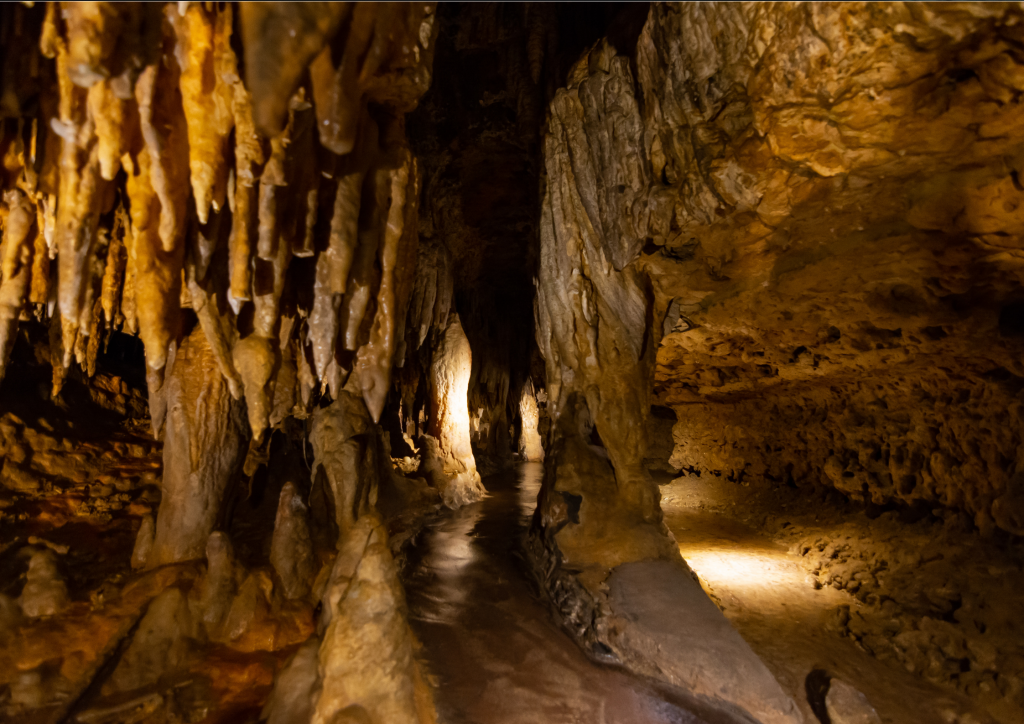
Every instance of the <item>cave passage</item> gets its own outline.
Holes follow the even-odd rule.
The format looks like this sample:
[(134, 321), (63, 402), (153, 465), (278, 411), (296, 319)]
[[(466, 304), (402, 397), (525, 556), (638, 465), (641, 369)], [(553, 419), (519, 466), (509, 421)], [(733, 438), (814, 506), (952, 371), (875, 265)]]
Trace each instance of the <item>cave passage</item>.
[(529, 527), (544, 472), (539, 463), (522, 463), (515, 469), (485, 478), (488, 498), (429, 523), (412, 558), (405, 580), (411, 624), (425, 647), (424, 656), (432, 673), (438, 678), (438, 711), (445, 722), (488, 724), (500, 722), (589, 721), (616, 724), (647, 722), (654, 724), (687, 724), (708, 721), (690, 711), (694, 705), (676, 692), (659, 691), (655, 685), (587, 657), (546, 613), (547, 608), (536, 594), (520, 551), (521, 539)]
[(21, 724), (1021, 724), (1024, 715), (1024, 181), (1024, 8), (1012, 3), (545, 3), (25, 2), (0, 5), (0, 721)]

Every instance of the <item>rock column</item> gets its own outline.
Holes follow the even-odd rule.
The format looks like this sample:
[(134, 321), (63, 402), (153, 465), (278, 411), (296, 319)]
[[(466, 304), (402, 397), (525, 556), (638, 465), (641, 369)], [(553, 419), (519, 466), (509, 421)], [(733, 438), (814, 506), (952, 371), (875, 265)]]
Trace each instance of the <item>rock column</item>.
[(539, 424), (539, 411), (532, 381), (528, 379), (523, 388), (520, 404), (521, 431), (520, 438), (520, 453), (523, 460), (530, 462), (539, 462), (544, 460), (544, 452), (538, 428)]
[(164, 440), (162, 497), (157, 517), (154, 541), (146, 561), (148, 567), (203, 557), (208, 537), (215, 527), (228, 484), (239, 471), (244, 458), (247, 427), (243, 405), (233, 399), (208, 342), (198, 325), (177, 351), (171, 371), (163, 387), (167, 408)]
[(457, 314), (451, 314), (435, 348), (429, 372), (429, 389), (431, 416), (429, 434), (425, 437), (424, 470), (431, 484), (438, 488), (446, 505), (455, 508), (481, 499), (485, 493), (477, 468), (471, 445), (468, 399), (468, 390), (472, 367), (472, 357), (469, 343)]
[(546, 378), (553, 432), (534, 531), (546, 558), (578, 568), (608, 569), (627, 561), (666, 557), (678, 559), (678, 552), (661, 519), (658, 490), (643, 464), (657, 336), (653, 295), (647, 278), (637, 262), (647, 227), (636, 227), (630, 210), (650, 204), (651, 171), (643, 153), (643, 127), (636, 102), (628, 60), (604, 43), (580, 61), (572, 75), (574, 86), (559, 91), (551, 103), (544, 150), (547, 179), (541, 214), (541, 255), (536, 303), (538, 345), (546, 361)]
[(432, 697), (413, 654), (415, 640), (407, 622), (404, 594), (389, 547), (387, 531), (375, 505), (382, 466), (391, 462), (378, 459), (374, 427), (363, 400), (347, 388), (332, 405), (315, 413), (310, 438), (315, 456), (314, 473), (326, 475), (335, 502), (339, 531), (338, 552), (323, 598), (321, 627), (325, 627), (319, 653), (319, 672), (322, 689), (312, 717), (313, 724), (340, 722), (392, 722), (396, 724), (416, 724), (436, 721)]

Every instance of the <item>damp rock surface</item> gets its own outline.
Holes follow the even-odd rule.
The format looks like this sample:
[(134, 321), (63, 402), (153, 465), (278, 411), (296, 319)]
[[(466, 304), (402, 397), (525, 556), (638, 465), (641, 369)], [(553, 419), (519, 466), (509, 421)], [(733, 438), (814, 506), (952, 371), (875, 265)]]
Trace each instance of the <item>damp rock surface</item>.
[(770, 672), (708, 597), (687, 567), (668, 561), (627, 562), (615, 568), (607, 580), (611, 615), (620, 620), (611, 639), (616, 654), (634, 668), (653, 672), (700, 698), (705, 698), (727, 710), (734, 708), (763, 723), (796, 724), (805, 720), (798, 707), (783, 691)]

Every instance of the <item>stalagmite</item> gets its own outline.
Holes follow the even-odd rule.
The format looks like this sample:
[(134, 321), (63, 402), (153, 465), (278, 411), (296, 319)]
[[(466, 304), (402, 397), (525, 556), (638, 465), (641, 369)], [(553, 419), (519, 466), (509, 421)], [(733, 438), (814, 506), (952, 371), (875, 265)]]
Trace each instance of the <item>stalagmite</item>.
[(44, 549), (32, 551), (26, 575), (26, 582), (19, 599), (20, 606), (25, 615), (30, 617), (45, 616), (52, 616), (61, 612), (69, 603), (67, 587), (58, 569), (56, 556), (52, 550)]
[(528, 380), (523, 388), (522, 395), (519, 405), (521, 422), (520, 453), (524, 460), (532, 462), (539, 462), (544, 460), (544, 452), (540, 435), (538, 431), (539, 413), (532, 380)]
[(192, 609), (210, 638), (219, 639), (245, 572), (238, 562), (230, 538), (223, 531), (214, 531), (207, 540), (205, 547), (207, 566), (206, 572), (197, 582), (190, 594), (192, 601)]
[(286, 598), (297, 598), (305, 596), (310, 592), (313, 578), (316, 573), (308, 520), (308, 509), (293, 482), (287, 482), (282, 490), (275, 520), (270, 556), (271, 562), (282, 583)]
[(325, 629), (318, 659), (322, 689), (311, 721), (315, 724), (352, 720), (387, 721), (413, 724), (437, 721), (433, 703), (414, 654), (414, 641), (406, 619), (404, 595), (387, 542), (387, 533), (375, 505), (381, 465), (391, 462), (379, 460), (370, 431), (373, 425), (362, 399), (346, 389), (332, 405), (315, 413), (310, 439), (315, 454), (314, 472), (325, 475), (332, 491), (339, 530), (338, 551), (323, 598)]
[(477, 471), (470, 440), (469, 416), (467, 396), (471, 367), (471, 351), (457, 314), (452, 314), (433, 351), (428, 380), (431, 411), (429, 438), (424, 459), (424, 470), (430, 482), (439, 490), (446, 505), (455, 508), (480, 500), (486, 494)]
[(168, 406), (164, 444), (164, 475), (162, 486), (163, 495), (157, 517), (155, 539), (146, 564), (150, 567), (202, 556), (209, 536), (215, 526), (226, 488), (239, 472), (244, 454), (244, 418), (238, 404), (232, 398), (203, 332), (198, 326), (181, 345), (164, 387)]

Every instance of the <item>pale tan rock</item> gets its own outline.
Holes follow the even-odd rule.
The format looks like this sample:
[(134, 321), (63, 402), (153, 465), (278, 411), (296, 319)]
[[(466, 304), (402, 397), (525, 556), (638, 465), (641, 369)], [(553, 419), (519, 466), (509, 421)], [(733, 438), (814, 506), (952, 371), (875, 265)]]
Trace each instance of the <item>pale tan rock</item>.
[(151, 514), (147, 514), (142, 517), (136, 539), (131, 558), (131, 567), (134, 569), (144, 568), (153, 546), (155, 534), (155, 522), (154, 518)]
[(446, 505), (455, 508), (481, 499), (485, 493), (476, 465), (471, 445), (468, 403), (468, 389), (472, 363), (472, 353), (457, 314), (449, 315), (448, 321), (434, 348), (428, 380), (431, 405), (431, 417), (429, 436), (436, 441), (436, 452), (432, 443), (424, 458), (424, 469), (430, 483), (438, 488)]
[(865, 695), (846, 682), (832, 678), (825, 700), (826, 707), (831, 721), (835, 724), (880, 724), (881, 719)]
[(523, 389), (519, 406), (521, 423), (522, 427), (520, 441), (520, 453), (523, 459), (530, 462), (541, 462), (544, 458), (544, 451), (541, 438), (538, 430), (539, 418), (539, 412), (533, 386), (532, 380), (528, 380)]
[(343, 540), (324, 598), (324, 606), (330, 617), (320, 650), (320, 670), (322, 690), (311, 721), (315, 724), (339, 721), (360, 721), (359, 716), (368, 721), (384, 721), (409, 724), (435, 721), (432, 706), (424, 711), (416, 690), (419, 676), (416, 672), (418, 665), (413, 656), (412, 634), (406, 621), (404, 597), (386, 541), (386, 533), (377, 513), (369, 512), (356, 521)]
[(103, 687), (105, 692), (123, 692), (132, 691), (157, 682), (163, 675), (174, 672), (183, 666), (189, 651), (199, 637), (200, 632), (192, 615), (185, 594), (176, 586), (164, 591), (151, 601), (119, 663)]
[(311, 721), (315, 723), (343, 721), (357, 713), (370, 721), (407, 722), (436, 722), (433, 699), (413, 654), (414, 640), (406, 618), (404, 595), (387, 541), (387, 532), (375, 507), (382, 463), (372, 428), (369, 413), (352, 382), (337, 401), (315, 413), (310, 438), (315, 452), (314, 475), (324, 474), (332, 492), (338, 527), (338, 551), (323, 594), (321, 626), (325, 628), (319, 654), (319, 668), (322, 690)]
[(220, 639), (223, 628), (245, 573), (235, 557), (233, 546), (227, 534), (221, 531), (216, 531), (209, 535), (206, 545), (207, 569), (189, 593), (192, 614), (203, 627), (208, 637), (215, 640)]
[(216, 520), (227, 485), (239, 471), (245, 454), (243, 418), (238, 402), (234, 401), (201, 329), (197, 326), (178, 351), (169, 378), (165, 384), (168, 409), (163, 453), (164, 463), (161, 500), (152, 550), (147, 560), (147, 567), (201, 557)]
[(26, 582), (18, 601), (24, 615), (30, 617), (51, 616), (61, 613), (69, 603), (67, 587), (58, 569), (56, 555), (48, 548), (32, 551), (26, 576)]
[(282, 583), (285, 598), (300, 598), (309, 594), (317, 570), (313, 552), (308, 519), (308, 508), (295, 484), (289, 481), (282, 488), (275, 520), (270, 556), (271, 563)]
[(261, 721), (265, 721), (269, 724), (290, 724), (310, 721), (313, 713), (313, 707), (319, 696), (320, 679), (318, 654), (320, 643), (319, 638), (313, 637), (299, 648), (275, 679), (274, 687), (261, 713)]

